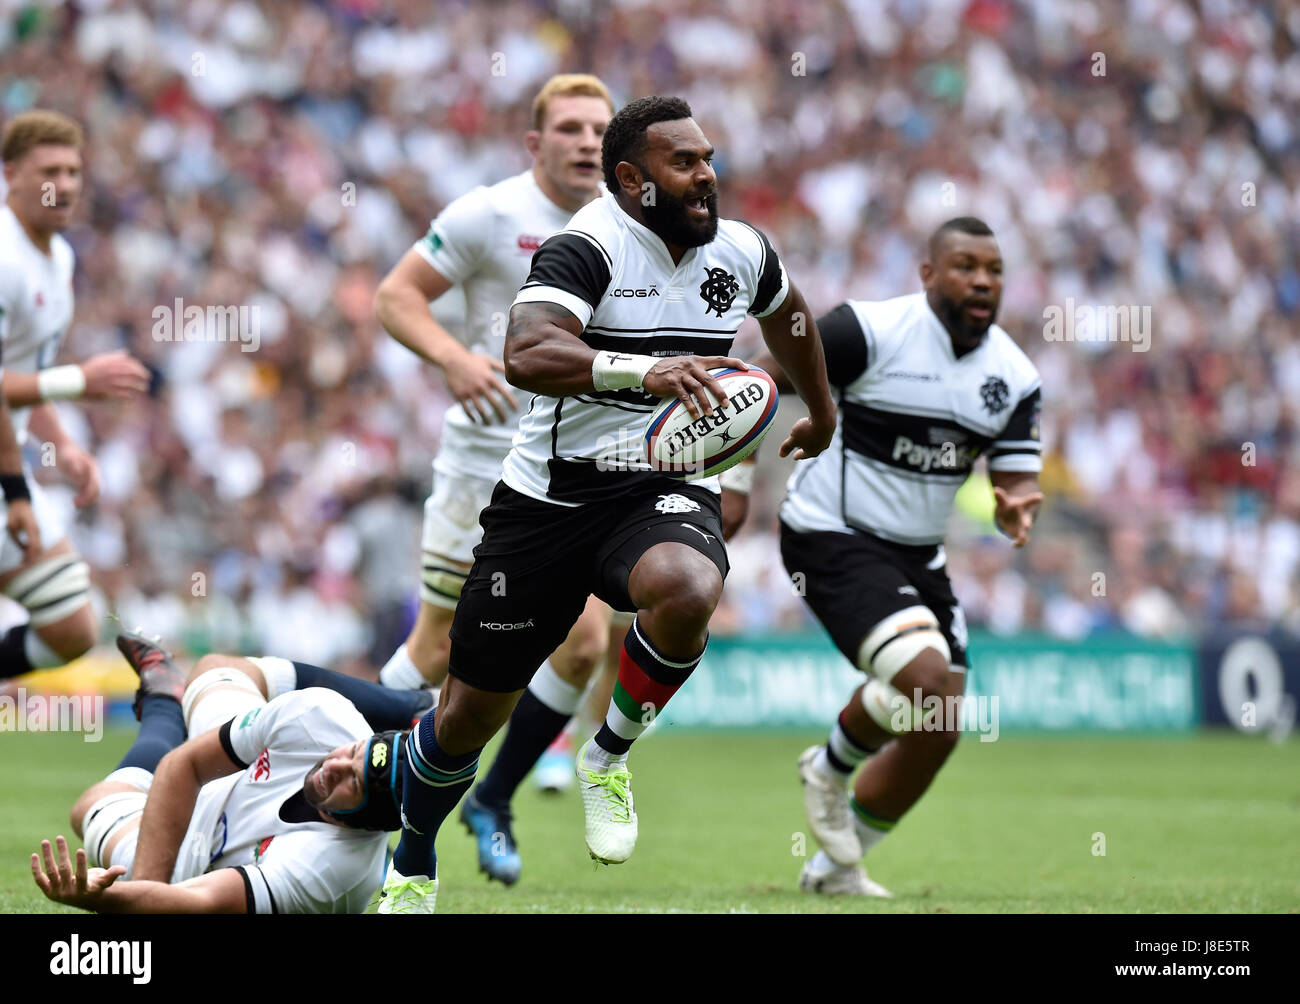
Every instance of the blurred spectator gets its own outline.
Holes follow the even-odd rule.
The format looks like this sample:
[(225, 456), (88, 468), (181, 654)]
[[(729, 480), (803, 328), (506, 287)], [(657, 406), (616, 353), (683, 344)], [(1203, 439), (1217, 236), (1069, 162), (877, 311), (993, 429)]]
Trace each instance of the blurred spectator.
[[(0, 1), (0, 118), (40, 105), (75, 114), (88, 128), (88, 189), (81, 220), (68, 234), (79, 254), (72, 355), (129, 347), (159, 374), (157, 396), (131, 408), (97, 406), (65, 421), (102, 458), (104, 498), (73, 530), (108, 603), (125, 618), (201, 646), (258, 648), (325, 663), (382, 656), (416, 582), (419, 493), (395, 486), (426, 483), (447, 396), (439, 381), (381, 332), (369, 308), (374, 284), (450, 198), (523, 169), (528, 97), (553, 71), (597, 72), (621, 101), (656, 91), (683, 95), (716, 145), (723, 212), (763, 226), (815, 309), (915, 291), (921, 240), (943, 218), (971, 212), (994, 226), (1008, 265), (1001, 321), (1035, 359), (1044, 377), (1047, 506), (1030, 549), (1013, 553), (978, 511), (954, 519), (950, 564), (972, 623), (1006, 633), (1039, 628), (1073, 638), (1115, 627), (1165, 637), (1218, 620), (1265, 620), (1300, 626), (1300, 337), (1300, 8), (1235, 0), (1050, 3), (1006, 0), (854, 0), (814, 5), (785, 0), (439, 3), (410, 0)], [(808, 624), (772, 540), (786, 470), (770, 449), (716, 628), (746, 631)], [(1044, 308), (1075, 305), (1150, 307), (1149, 341), (1046, 341)], [(155, 341), (156, 310), (179, 299), (186, 305), (255, 307), (256, 341)]]

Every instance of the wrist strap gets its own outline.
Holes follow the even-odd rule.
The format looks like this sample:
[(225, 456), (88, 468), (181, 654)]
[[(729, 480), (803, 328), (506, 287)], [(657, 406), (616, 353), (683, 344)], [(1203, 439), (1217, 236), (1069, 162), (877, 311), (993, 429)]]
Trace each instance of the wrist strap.
[(756, 468), (756, 461), (746, 460), (722, 472), (720, 476), (720, 484), (723, 489), (741, 494), (748, 495), (752, 490)]
[(72, 364), (39, 370), (37, 374), (38, 392), (43, 401), (47, 401), (79, 398), (84, 394), (86, 385), (84, 372), (79, 365)]
[(661, 360), (653, 356), (622, 353), (610, 351), (599, 351), (593, 360), (592, 373), (593, 383), (597, 391), (624, 389), (641, 386), (646, 373)]
[(31, 500), (30, 492), (24, 474), (14, 474), (12, 475), (0, 475), (0, 491), (3, 491), (6, 502), (11, 502), (19, 500)]

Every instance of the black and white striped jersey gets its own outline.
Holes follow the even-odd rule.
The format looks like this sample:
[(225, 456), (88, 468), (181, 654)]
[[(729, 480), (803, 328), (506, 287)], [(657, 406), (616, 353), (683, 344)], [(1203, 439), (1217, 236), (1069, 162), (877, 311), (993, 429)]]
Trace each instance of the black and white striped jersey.
[[(742, 222), (720, 218), (715, 241), (689, 250), (675, 266), (662, 239), (626, 213), (609, 192), (574, 214), (566, 228), (543, 243), (533, 258), (531, 271), (514, 304), (543, 301), (565, 307), (583, 323), (582, 340), (593, 348), (654, 356), (726, 355), (745, 315), (764, 317), (778, 309), (787, 297), (788, 282), (778, 257), (764, 234)], [(644, 455), (643, 436), (647, 420), (659, 400), (637, 388), (555, 397), (538, 394), (521, 419), (501, 477), (513, 489), (536, 499), (572, 506), (611, 498), (661, 482), (668, 488), (676, 482), (650, 470)], [(719, 493), (716, 477), (696, 483)]]
[(956, 357), (950, 336), (922, 293), (877, 302), (847, 301), (816, 322), (825, 351), (831, 384), (840, 390), (839, 418), (831, 446), (816, 458), (798, 463), (788, 482), (780, 519), (795, 531), (862, 531), (904, 545), (941, 544), (956, 494), (979, 456), (987, 452), (989, 470), (1035, 472), (1042, 468), (1039, 433), (1040, 381), (1036, 368), (1003, 329), (993, 324), (978, 348)]

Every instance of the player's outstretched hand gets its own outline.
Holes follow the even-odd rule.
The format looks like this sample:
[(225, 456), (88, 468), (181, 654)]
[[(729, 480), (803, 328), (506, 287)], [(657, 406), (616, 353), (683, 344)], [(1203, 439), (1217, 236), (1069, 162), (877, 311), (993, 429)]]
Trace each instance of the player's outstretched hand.
[(17, 499), (8, 503), (7, 528), (9, 535), (23, 550), (25, 560), (30, 560), (40, 553), (42, 549), (39, 526), (30, 502), (26, 499)]
[(660, 398), (675, 398), (683, 402), (692, 418), (699, 418), (702, 414), (713, 415), (715, 402), (720, 406), (726, 403), (727, 395), (719, 383), (708, 371), (714, 368), (733, 368), (748, 371), (748, 365), (740, 359), (729, 357), (678, 356), (666, 358), (654, 365), (645, 375), (642, 385), (646, 392)]
[(828, 447), (833, 437), (835, 429), (834, 425), (820, 426), (810, 418), (806, 417), (798, 420), (794, 425), (789, 436), (782, 444), (778, 452), (782, 458), (792, 455), (794, 460), (810, 459), (817, 456)]
[(993, 490), (995, 498), (995, 521), (1003, 533), (1012, 540), (1015, 547), (1023, 547), (1028, 542), (1030, 530), (1032, 526), (1036, 507), (1043, 499), (1043, 492), (1037, 491), (1018, 496), (1011, 496), (1002, 488), (994, 486)]
[(150, 373), (144, 365), (124, 350), (96, 355), (81, 364), (85, 380), (84, 397), (94, 399), (128, 399), (146, 391), (150, 382)]
[(516, 400), (504, 378), (498, 378), (497, 373), (504, 373), (504, 363), (496, 358), (466, 351), (443, 366), (447, 387), (472, 420), (484, 425), (505, 423), (509, 412), (501, 406), (498, 399), (504, 401), (510, 410), (517, 410)]
[(104, 892), (126, 873), (126, 869), (119, 865), (106, 869), (100, 868), (88, 869), (88, 861), (84, 848), (77, 849), (75, 869), (70, 859), (68, 846), (64, 836), (56, 836), (57, 856), (48, 839), (41, 842), (41, 854), (31, 854), (31, 868), (34, 882), (48, 898), (56, 902), (83, 909), (94, 910), (100, 905)]

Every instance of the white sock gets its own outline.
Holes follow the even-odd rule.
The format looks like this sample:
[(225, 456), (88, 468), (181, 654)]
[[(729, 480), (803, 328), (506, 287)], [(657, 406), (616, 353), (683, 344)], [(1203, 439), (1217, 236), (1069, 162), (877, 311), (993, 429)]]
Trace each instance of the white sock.
[(846, 785), (851, 774), (845, 774), (835, 769), (828, 757), (826, 747), (822, 745), (811, 765), (812, 769), (829, 781), (841, 785)]
[(860, 817), (857, 813), (853, 812), (855, 828), (864, 854), (886, 837), (893, 830), (884, 830), (871, 826)]
[(35, 628), (28, 624), (24, 639), (24, 651), (28, 661), (34, 669), (52, 668), (64, 665), (67, 661), (47, 645), (38, 635)]
[(606, 750), (593, 739), (585, 748), (585, 753), (583, 759), (584, 766), (603, 772), (612, 766), (625, 764), (628, 758), (628, 753), (616, 754)]
[(823, 877), (841, 869), (841, 867), (828, 856), (824, 850), (818, 850), (810, 860), (808, 866), (809, 870), (814, 876)]
[(528, 686), (533, 696), (548, 708), (559, 714), (572, 716), (577, 709), (582, 698), (583, 690), (565, 681), (554, 668), (548, 658), (538, 669)]
[(391, 689), (408, 690), (423, 689), (428, 685), (424, 676), (409, 657), (407, 645), (403, 644), (395, 652), (380, 672), (380, 684)]

